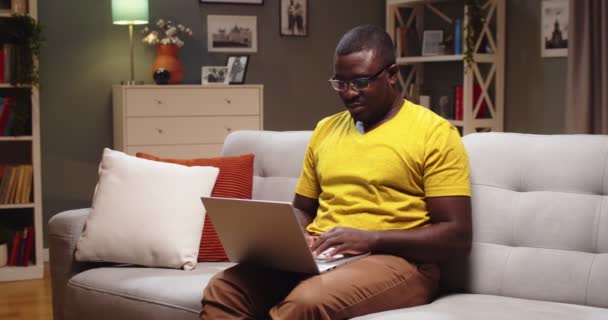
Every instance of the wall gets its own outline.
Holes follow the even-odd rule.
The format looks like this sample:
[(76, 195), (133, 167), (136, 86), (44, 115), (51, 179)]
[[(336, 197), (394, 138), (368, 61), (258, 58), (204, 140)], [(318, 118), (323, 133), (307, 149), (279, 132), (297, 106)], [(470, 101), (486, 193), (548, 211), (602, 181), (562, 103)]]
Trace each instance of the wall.
[[(111, 86), (129, 77), (127, 27), (112, 25), (110, 0), (96, 1), (61, 0), (46, 1), (38, 0), (39, 16), (47, 41), (41, 56), (41, 114), (43, 201), (44, 225), (52, 215), (64, 210), (89, 207), (97, 179), (97, 168), (103, 147), (112, 147)], [(196, 35), (188, 40), (179, 54), (186, 70), (184, 83), (199, 84), (201, 65), (225, 64), (226, 54), (210, 54), (206, 52), (206, 14), (219, 14), (256, 15), (258, 20), (258, 52), (251, 54), (246, 82), (265, 84), (265, 128), (269, 130), (288, 130), (311, 129), (321, 117), (342, 110), (339, 101), (327, 82), (332, 73), (333, 50), (339, 38), (345, 31), (358, 24), (371, 23), (384, 26), (384, 1), (356, 0), (309, 1), (309, 36), (305, 38), (280, 37), (279, 33), (278, 0), (265, 0), (263, 6), (240, 5), (200, 4), (195, 0), (150, 0), (151, 22), (160, 17), (174, 19), (192, 28)], [(145, 47), (139, 42), (140, 34), (136, 33), (135, 55), (136, 59), (136, 78), (151, 83), (150, 69), (154, 56), (153, 48)]]
[(529, 133), (550, 134), (564, 133), (565, 120), (565, 97), (567, 62), (567, 58), (540, 58), (540, 12), (541, 0), (507, 0), (507, 36), (505, 78), (505, 131)]

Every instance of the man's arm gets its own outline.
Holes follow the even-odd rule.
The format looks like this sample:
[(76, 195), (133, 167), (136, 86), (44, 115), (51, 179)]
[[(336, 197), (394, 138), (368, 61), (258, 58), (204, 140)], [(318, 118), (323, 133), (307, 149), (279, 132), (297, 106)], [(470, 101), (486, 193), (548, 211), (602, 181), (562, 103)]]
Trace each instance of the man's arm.
[(313, 245), (312, 249), (317, 254), (331, 247), (335, 248), (331, 255), (343, 253), (357, 254), (369, 252), (380, 252), (398, 255), (410, 260), (420, 262), (437, 262), (468, 254), (471, 246), (472, 233), (471, 216), (471, 203), (469, 197), (459, 196), (426, 198), (427, 208), (429, 212), (431, 225), (427, 227), (404, 230), (370, 231), (339, 227), (333, 229), (321, 235)]
[(305, 234), (307, 235), (306, 228), (312, 221), (316, 215), (319, 204), (317, 199), (310, 198), (300, 195), (296, 193), (293, 201), (294, 213), (300, 224)]

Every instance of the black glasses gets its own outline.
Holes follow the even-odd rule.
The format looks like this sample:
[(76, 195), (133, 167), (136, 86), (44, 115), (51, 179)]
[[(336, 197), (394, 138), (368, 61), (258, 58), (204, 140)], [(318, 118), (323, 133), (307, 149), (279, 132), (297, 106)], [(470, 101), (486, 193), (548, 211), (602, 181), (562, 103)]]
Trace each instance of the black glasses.
[(328, 80), (334, 90), (341, 92), (347, 90), (349, 86), (355, 90), (359, 90), (368, 88), (375, 79), (393, 64), (389, 64), (382, 68), (378, 72), (371, 76), (367, 77), (361, 77), (352, 79), (349, 81), (345, 81), (337, 79), (332, 78)]

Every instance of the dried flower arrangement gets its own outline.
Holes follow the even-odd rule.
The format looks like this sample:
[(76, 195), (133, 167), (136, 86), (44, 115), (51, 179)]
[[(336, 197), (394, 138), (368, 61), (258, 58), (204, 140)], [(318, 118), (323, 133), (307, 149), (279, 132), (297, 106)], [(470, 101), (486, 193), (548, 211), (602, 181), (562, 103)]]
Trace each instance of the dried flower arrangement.
[(143, 36), (142, 42), (151, 45), (164, 44), (162, 45), (174, 44), (178, 47), (182, 47), (185, 43), (178, 37), (182, 34), (186, 36), (192, 36), (193, 33), (191, 29), (186, 27), (181, 24), (175, 25), (174, 21), (168, 20), (160, 19), (155, 23), (159, 30), (152, 30), (148, 27), (145, 27), (142, 31)]

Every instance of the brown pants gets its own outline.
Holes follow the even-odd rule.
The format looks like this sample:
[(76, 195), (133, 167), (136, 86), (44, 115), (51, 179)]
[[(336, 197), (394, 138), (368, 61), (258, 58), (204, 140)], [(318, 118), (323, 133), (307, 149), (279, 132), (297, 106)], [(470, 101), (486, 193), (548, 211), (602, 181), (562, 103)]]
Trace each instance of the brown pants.
[(437, 289), (439, 277), (439, 269), (435, 264), (415, 265), (402, 258), (389, 255), (371, 255), (316, 276), (310, 276), (242, 264), (237, 265), (215, 275), (204, 291), (200, 319), (222, 320), (227, 319), (312, 319), (345, 319), (370, 313), (425, 304), (432, 299)]

